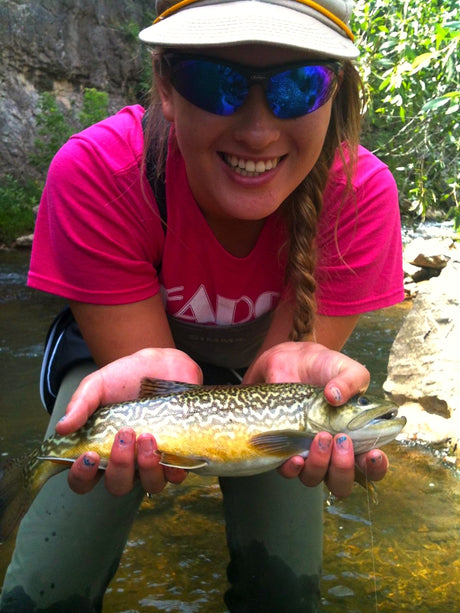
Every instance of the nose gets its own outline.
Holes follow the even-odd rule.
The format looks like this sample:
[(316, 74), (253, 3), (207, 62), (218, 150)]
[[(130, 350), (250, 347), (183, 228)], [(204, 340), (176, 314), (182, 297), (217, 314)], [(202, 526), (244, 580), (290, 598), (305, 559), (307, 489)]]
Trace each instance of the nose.
[(234, 133), (235, 138), (238, 142), (243, 143), (248, 147), (252, 149), (261, 151), (278, 140), (280, 136), (280, 120), (275, 117), (269, 107), (262, 86), (258, 85), (252, 85), (249, 90), (248, 96), (240, 108), (235, 115), (236, 123)]

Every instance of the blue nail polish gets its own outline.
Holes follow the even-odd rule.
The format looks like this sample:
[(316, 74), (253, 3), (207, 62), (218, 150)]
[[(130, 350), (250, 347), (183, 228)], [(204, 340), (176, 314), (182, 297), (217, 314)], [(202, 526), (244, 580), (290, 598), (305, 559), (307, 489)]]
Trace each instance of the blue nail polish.
[(330, 391), (333, 397), (336, 402), (341, 402), (342, 400), (342, 395), (340, 389), (334, 386), (330, 388)]
[(331, 444), (331, 440), (329, 436), (325, 436), (323, 435), (318, 438), (318, 444), (319, 448), (323, 450), (327, 450), (329, 449)]
[(349, 447), (349, 440), (347, 436), (341, 436), (337, 439), (336, 440), (336, 444), (339, 448), (343, 450), (347, 450)]
[(117, 441), (120, 446), (125, 446), (130, 444), (133, 442), (133, 438), (131, 433), (129, 432), (124, 432), (126, 433), (118, 434)]
[(95, 465), (95, 462), (91, 461), (89, 457), (86, 454), (83, 459), (84, 466), (91, 467)]

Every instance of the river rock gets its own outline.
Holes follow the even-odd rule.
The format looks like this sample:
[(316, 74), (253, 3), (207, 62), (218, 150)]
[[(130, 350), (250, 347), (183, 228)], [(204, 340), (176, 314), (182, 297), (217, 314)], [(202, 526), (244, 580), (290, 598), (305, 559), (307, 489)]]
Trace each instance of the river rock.
[(25, 235), (18, 237), (15, 241), (13, 246), (17, 248), (22, 248), (24, 249), (31, 248), (33, 242), (34, 234), (28, 234), (30, 235)]
[(459, 439), (460, 435), (460, 265), (457, 248), (452, 248), (450, 259), (439, 276), (421, 284), (418, 294), (414, 300), (412, 309), (407, 316), (394, 342), (390, 353), (387, 379), (384, 385), (385, 390), (401, 407), (400, 412), (408, 417), (408, 424), (403, 432), (406, 437), (429, 442), (438, 442), (447, 438)]
[(455, 242), (449, 239), (443, 239), (433, 238), (429, 239), (423, 238), (417, 238), (406, 246), (404, 252), (404, 259), (410, 264), (414, 266), (419, 267), (439, 270), (445, 267), (450, 258), (450, 250), (454, 248)]
[(459, 253), (455, 242), (451, 236), (443, 236), (428, 238), (423, 236), (419, 236), (405, 245), (403, 261), (405, 291), (407, 296), (413, 298), (418, 294), (419, 288), (418, 284), (431, 278), (439, 275), (441, 271), (451, 259), (459, 259)]

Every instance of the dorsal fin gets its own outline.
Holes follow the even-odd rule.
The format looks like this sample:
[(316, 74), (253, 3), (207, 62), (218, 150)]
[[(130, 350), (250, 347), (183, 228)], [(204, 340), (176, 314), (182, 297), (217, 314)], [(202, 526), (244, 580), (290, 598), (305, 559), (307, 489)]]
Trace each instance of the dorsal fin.
[(145, 377), (142, 379), (139, 396), (141, 398), (145, 398), (163, 395), (177, 394), (192, 390), (199, 386), (188, 383), (164, 380)]

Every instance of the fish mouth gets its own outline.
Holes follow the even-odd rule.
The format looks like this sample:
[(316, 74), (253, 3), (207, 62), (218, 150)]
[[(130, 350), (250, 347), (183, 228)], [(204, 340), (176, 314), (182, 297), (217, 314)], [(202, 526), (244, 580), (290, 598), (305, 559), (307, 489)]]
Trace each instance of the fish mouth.
[(348, 430), (353, 431), (361, 429), (367, 426), (378, 426), (382, 424), (382, 422), (393, 422), (394, 425), (401, 425), (401, 429), (405, 424), (407, 419), (403, 417), (398, 417), (398, 409), (394, 407), (390, 409), (387, 407), (381, 406), (366, 410), (354, 418), (348, 423), (347, 428)]
[(355, 454), (363, 453), (373, 448), (384, 445), (394, 440), (403, 429), (407, 421), (404, 416), (398, 416), (398, 411), (396, 407), (391, 407), (386, 406), (374, 407), (362, 413), (350, 421), (347, 427), (353, 441), (353, 446)]

